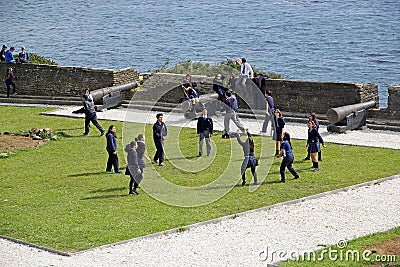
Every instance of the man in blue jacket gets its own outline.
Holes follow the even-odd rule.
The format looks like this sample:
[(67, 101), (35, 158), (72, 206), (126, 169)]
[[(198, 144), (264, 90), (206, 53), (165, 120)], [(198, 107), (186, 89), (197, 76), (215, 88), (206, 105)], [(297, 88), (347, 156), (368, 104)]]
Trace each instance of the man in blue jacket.
[(14, 47), (10, 47), (10, 49), (5, 52), (5, 63), (15, 63), (15, 60), (13, 56), (14, 49), (15, 51)]

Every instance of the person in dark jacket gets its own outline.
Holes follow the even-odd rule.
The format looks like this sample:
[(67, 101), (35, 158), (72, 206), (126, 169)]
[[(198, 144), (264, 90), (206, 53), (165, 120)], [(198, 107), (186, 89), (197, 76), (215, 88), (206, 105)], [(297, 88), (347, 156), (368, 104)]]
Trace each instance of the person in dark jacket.
[(224, 124), (225, 132), (222, 137), (225, 138), (230, 138), (230, 120), (232, 120), (237, 127), (243, 132), (246, 130), (240, 121), (236, 112), (237, 112), (238, 108), (238, 103), (236, 98), (232, 93), (231, 91), (227, 91), (225, 94), (226, 98), (226, 111), (224, 119)]
[(275, 109), (274, 112), (274, 129), (273, 140), (275, 140), (276, 146), (276, 151), (275, 155), (278, 155), (279, 153), (280, 147), (282, 140), (282, 135), (284, 130), (285, 122), (281, 112), (279, 109)]
[(266, 108), (266, 113), (264, 121), (262, 127), (261, 133), (266, 133), (268, 125), (268, 124), (271, 120), (271, 134), (274, 127), (274, 122), (273, 118), (275, 109), (274, 105), (274, 101), (272, 96), (272, 92), (268, 90), (268, 91), (265, 92)]
[(319, 167), (317, 155), (318, 151), (318, 142), (322, 144), (323, 147), (326, 147), (322, 138), (318, 131), (316, 130), (316, 126), (314, 122), (309, 120), (307, 124), (308, 128), (308, 138), (306, 146), (310, 154), (313, 164), (312, 168), (314, 171), (318, 171)]
[[(319, 121), (318, 121), (315, 113), (310, 113), (308, 119), (310, 120), (308, 121), (313, 121), (315, 124), (315, 128), (319, 133)], [(319, 141), (317, 145), (318, 149), (318, 161), (322, 161), (322, 155)], [(307, 155), (304, 159), (305, 160), (310, 160), (310, 154), (308, 150), (307, 149), (308, 154)]]
[(248, 130), (249, 129), (245, 129), (247, 136), (247, 138), (245, 142), (241, 141), (239, 130), (238, 129), (236, 135), (238, 143), (242, 146), (244, 154), (244, 159), (241, 166), (242, 184), (240, 185), (244, 186), (246, 183), (246, 178), (245, 174), (247, 168), (251, 168), (251, 173), (252, 171), (254, 181), (254, 185), (257, 185), (258, 183), (257, 181), (256, 166), (258, 166), (258, 161), (255, 156), (254, 153), (254, 142)]
[(10, 91), (12, 85), (13, 88), (13, 94), (16, 94), (16, 87), (13, 81), (13, 79), (16, 79), (16, 77), (13, 72), (13, 68), (9, 67), (9, 69), (8, 67), (5, 75), (4, 78), (7, 90), (7, 98), (11, 97), (10, 96)]
[(155, 163), (156, 163), (160, 166), (164, 166), (165, 165), (164, 160), (164, 142), (167, 138), (167, 128), (164, 122), (163, 121), (163, 114), (161, 113), (156, 114), (157, 121), (153, 126), (153, 138), (156, 148), (156, 152), (153, 159)]
[(204, 139), (206, 140), (206, 144), (207, 156), (209, 156), (211, 152), (210, 138), (213, 134), (213, 122), (212, 118), (208, 117), (207, 114), (207, 109), (204, 108), (202, 112), (202, 116), (198, 118), (197, 127), (197, 134), (199, 138), (199, 152), (198, 156), (201, 157), (203, 153), (203, 143)]
[(143, 158), (146, 158), (149, 162), (150, 160), (150, 159), (147, 153), (147, 151), (145, 143), (145, 137), (143, 134), (139, 134), (135, 139), (136, 143), (137, 141), (137, 146), (136, 150), (138, 155), (138, 163), (142, 173), (143, 173), (143, 169), (147, 166), (146, 165)]
[(216, 74), (213, 80), (213, 91), (217, 93), (218, 95), (218, 100), (221, 100), (219, 101), (224, 102), (226, 98), (225, 95), (226, 91), (228, 90), (225, 86), (223, 82), (223, 81), (225, 78), (226, 77), (222, 74), (218, 73), (219, 74)]
[(281, 183), (285, 183), (286, 179), (286, 175), (285, 170), (287, 167), (288, 169), (294, 177), (294, 179), (298, 179), (300, 177), (299, 176), (295, 170), (292, 165), (294, 161), (294, 156), (292, 150), (292, 146), (290, 140), (290, 134), (286, 132), (283, 135), (283, 141), (280, 147), (280, 151), (278, 155), (276, 155), (277, 158), (282, 157), (283, 157), (280, 167)]
[(116, 131), (116, 127), (112, 125), (110, 125), (107, 132), (106, 136), (107, 144), (106, 149), (108, 153), (108, 159), (106, 169), (106, 173), (113, 173), (112, 171), (112, 167), (114, 167), (114, 173), (118, 174), (122, 173), (121, 172), (119, 168), (119, 164), (117, 152), (117, 146)]
[(88, 95), (84, 94), (81, 99), (83, 104), (85, 116), (85, 131), (82, 135), (88, 135), (90, 130), (90, 122), (92, 122), (100, 132), (100, 136), (104, 135), (105, 130), (101, 127), (97, 120), (97, 114), (96, 114), (94, 102), (88, 99)]
[(129, 190), (129, 194), (133, 194), (135, 195), (140, 194), (136, 191), (143, 177), (142, 172), (139, 165), (139, 160), (137, 150), (138, 146), (136, 141), (133, 141), (127, 145), (125, 149), (127, 153), (127, 165), (125, 174), (130, 175)]

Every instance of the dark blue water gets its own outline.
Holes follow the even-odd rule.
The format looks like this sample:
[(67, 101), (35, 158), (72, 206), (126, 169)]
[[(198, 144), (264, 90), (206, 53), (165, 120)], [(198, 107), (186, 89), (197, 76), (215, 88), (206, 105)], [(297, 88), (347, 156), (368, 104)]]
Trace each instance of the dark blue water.
[(26, 46), (28, 52), (33, 52), (52, 59), (61, 65), (117, 69), (131, 67), (143, 73), (160, 68), (167, 60), (172, 64), (188, 60), (214, 63), (230, 58), (245, 57), (247, 61), (258, 69), (282, 74), (287, 79), (322, 81), (337, 81), (367, 83), (378, 83), (382, 107), (387, 103), (387, 85), (400, 83), (400, 0), (360, 0), (302, 1), (286, 0), (260, 1), (209, 0), (191, 1), (141, 1), (133, 0), (97, 1), (84, 0), (62, 1), (58, 0), (50, 1), (27, 0), (8, 2), (8, 9), (12, 11), (10, 15), (0, 17), (1, 30), (0, 41), (19, 50), (22, 45)]

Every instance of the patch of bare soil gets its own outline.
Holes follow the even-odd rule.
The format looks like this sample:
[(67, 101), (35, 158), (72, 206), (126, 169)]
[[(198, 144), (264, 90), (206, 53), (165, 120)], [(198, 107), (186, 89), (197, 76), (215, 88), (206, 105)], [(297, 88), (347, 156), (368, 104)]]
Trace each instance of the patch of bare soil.
[[(400, 237), (397, 238), (378, 243), (370, 246), (365, 249), (376, 252), (376, 255), (394, 255), (397, 257), (395, 258), (400, 258)], [(383, 263), (371, 265), (368, 267), (376, 267), (381, 266), (390, 267), (399, 266), (399, 265), (395, 263), (392, 264), (389, 262), (385, 263)]]
[(8, 134), (1, 134), (0, 132), (0, 152), (11, 152), (20, 149), (24, 148), (35, 147), (44, 143), (46, 142), (43, 140), (34, 140), (30, 137), (28, 137), (20, 135)]

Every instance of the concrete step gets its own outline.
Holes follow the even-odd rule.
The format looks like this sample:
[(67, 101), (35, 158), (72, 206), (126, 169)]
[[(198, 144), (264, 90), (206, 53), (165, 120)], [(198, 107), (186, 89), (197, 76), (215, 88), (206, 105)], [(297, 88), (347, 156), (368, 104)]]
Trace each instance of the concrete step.
[(56, 105), (75, 105), (79, 106), (83, 105), (79, 98), (64, 98), (60, 97), (54, 98), (44, 96), (40, 97), (34, 96), (36, 97), (29, 96), (17, 95), (13, 95), (8, 98), (4, 95), (4, 97), (0, 95), (0, 103), (5, 103), (26, 104), (35, 104)]

